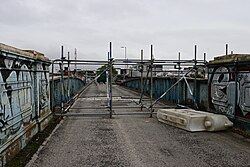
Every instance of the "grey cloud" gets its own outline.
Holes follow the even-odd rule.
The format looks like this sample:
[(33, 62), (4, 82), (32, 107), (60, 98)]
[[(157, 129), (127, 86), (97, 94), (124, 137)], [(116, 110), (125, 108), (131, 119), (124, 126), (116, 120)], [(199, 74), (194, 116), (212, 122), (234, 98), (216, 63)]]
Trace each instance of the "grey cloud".
[(128, 57), (138, 57), (140, 49), (145, 49), (145, 56), (149, 56), (149, 44), (155, 44), (155, 56), (158, 58), (176, 58), (177, 52), (181, 51), (184, 57), (192, 57), (194, 44), (198, 44), (201, 58), (203, 52), (207, 52), (210, 58), (219, 54), (223, 54), (225, 43), (229, 43), (231, 48), (238, 52), (249, 52), (248, 45), (250, 39), (246, 38), (250, 35), (250, 24), (249, 20), (248, 9), (250, 2), (243, 0), (236, 1), (232, 0), (158, 0), (154, 1), (146, 0), (129, 0), (125, 1), (121, 0), (58, 0), (2, 0), (0, 8), (0, 41), (17, 47), (34, 49), (45, 53), (49, 57), (54, 59), (60, 56), (60, 45), (65, 45), (66, 49), (72, 52), (76, 47), (79, 52), (79, 58), (98, 59), (105, 59), (107, 54), (109, 41), (114, 42), (114, 55), (117, 57), (123, 57), (123, 51), (120, 46), (128, 46)]

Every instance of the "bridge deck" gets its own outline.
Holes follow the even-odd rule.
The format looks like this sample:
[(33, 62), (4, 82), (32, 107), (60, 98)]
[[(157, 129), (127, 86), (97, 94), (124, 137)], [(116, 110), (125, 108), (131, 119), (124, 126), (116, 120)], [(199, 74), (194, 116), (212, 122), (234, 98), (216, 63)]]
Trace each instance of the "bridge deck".
[[(85, 117), (66, 117), (61, 125), (53, 135), (43, 149), (39, 152), (38, 157), (35, 161), (29, 164), (31, 166), (49, 166), (108, 166), (141, 166), (145, 167), (160, 166), (250, 166), (250, 140), (228, 131), (212, 133), (210, 132), (202, 132), (192, 133), (163, 124), (157, 121), (155, 117), (151, 118), (147, 115), (124, 115), (126, 116), (115, 115), (112, 120), (107, 116)], [(93, 85), (83, 93), (71, 108), (69, 113), (88, 113), (92, 112), (99, 113), (108, 113), (108, 109), (99, 109), (106, 106), (106, 93), (104, 85)], [(140, 98), (135, 94), (120, 88), (114, 85), (113, 102), (113, 106), (124, 106), (126, 108), (114, 109), (114, 112), (132, 112), (130, 111), (140, 112), (140, 109), (134, 108), (135, 104), (132, 100)]]

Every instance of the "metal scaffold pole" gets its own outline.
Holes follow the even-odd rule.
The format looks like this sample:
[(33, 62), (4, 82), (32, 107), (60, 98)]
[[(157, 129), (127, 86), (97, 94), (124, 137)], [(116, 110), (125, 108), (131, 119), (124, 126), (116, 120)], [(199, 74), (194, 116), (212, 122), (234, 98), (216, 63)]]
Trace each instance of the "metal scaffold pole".
[[(105, 96), (105, 101), (107, 101), (107, 106), (105, 106), (106, 114), (108, 116), (111, 118), (115, 115), (121, 115), (113, 111), (118, 109), (116, 104), (116, 100), (120, 102), (120, 98), (123, 100), (127, 98), (122, 96), (117, 99), (117, 95), (113, 100), (113, 89), (112, 82), (114, 81), (113, 70), (116, 69), (120, 69), (119, 66), (128, 64), (132, 66), (131, 70), (135, 70), (135, 76), (130, 76), (133, 80), (133, 77), (141, 77), (136, 80), (136, 82), (132, 82), (128, 87), (136, 87), (136, 89), (140, 91), (140, 98), (131, 98), (132, 101), (135, 102), (139, 110), (143, 111), (145, 107), (147, 112), (144, 114), (148, 114), (151, 118), (156, 112), (155, 111), (157, 107), (155, 104), (159, 102), (166, 94), (171, 93), (173, 88), (178, 105), (179, 107), (183, 100), (182, 95), (186, 90), (182, 92), (182, 86), (187, 84), (187, 89), (193, 99), (193, 107), (197, 109), (197, 91), (199, 91), (199, 88), (195, 88), (200, 85), (196, 82), (197, 72), (195, 72), (195, 76), (190, 80), (193, 80), (192, 86), (191, 88), (190, 82), (187, 81), (187, 77), (189, 73), (193, 73), (200, 65), (206, 63), (205, 59), (206, 55), (204, 53), (204, 60), (197, 60), (197, 47), (195, 44), (194, 58), (190, 60), (181, 60), (181, 55), (179, 51), (177, 60), (155, 60), (153, 53), (154, 51), (153, 45), (150, 45), (150, 55), (149, 59), (145, 59), (144, 54), (144, 50), (140, 49), (140, 59), (129, 59), (129, 61), (124, 61), (124, 59), (114, 59), (114, 55), (112, 55), (112, 42), (110, 42), (108, 51), (108, 58), (106, 61), (86, 60), (70, 60), (70, 54), (68, 51), (68, 60), (64, 57), (63, 50), (63, 45), (61, 52), (61, 58), (53, 61), (52, 66), (52, 73), (54, 73), (54, 64), (59, 64), (61, 77), (56, 78), (59, 80), (60, 79), (59, 88), (60, 86), (60, 93), (58, 98), (61, 98), (61, 108), (61, 113), (66, 113), (68, 110), (68, 106), (73, 104), (75, 99), (78, 98), (79, 94), (88, 89), (88, 87), (98, 79), (102, 75), (106, 72), (106, 84), (105, 89), (107, 89), (107, 93)], [(93, 79), (94, 76), (89, 75), (89, 78), (92, 79), (78, 94), (72, 98), (68, 98), (71, 90), (70, 73), (68, 73), (68, 79), (64, 74), (64, 66), (68, 66), (68, 72), (70, 71), (71, 63), (78, 64), (79, 66), (100, 65), (104, 65), (107, 69), (100, 71), (101, 73), (97, 76)], [(172, 85), (163, 83), (165, 88), (169, 88), (159, 97), (155, 97), (154, 95), (158, 95), (159, 92), (162, 92), (157, 88), (162, 88), (161, 83), (156, 82), (156, 77), (160, 76), (159, 77), (167, 75), (171, 76), (171, 74), (178, 77), (177, 81)], [(171, 66), (175, 68), (174, 73), (170, 73), (174, 70), (164, 70), (163, 66)], [(54, 78), (52, 74), (52, 87), (54, 87)], [(122, 115), (131, 114), (128, 112), (120, 114)], [(89, 108), (85, 106), (80, 109), (85, 109)], [(123, 106), (119, 106), (119, 108), (127, 108)], [(55, 102), (52, 102), (52, 106), (54, 106)], [(69, 80), (66, 83), (65, 78)], [(125, 82), (126, 85), (130, 80)], [(101, 83), (97, 88), (102, 85)], [(58, 101), (60, 104), (60, 99)]]
[[(107, 105), (109, 108), (109, 102), (110, 104), (109, 98), (110, 100), (109, 93), (109, 63), (107, 64), (107, 68), (108, 70), (106, 72), (106, 82), (107, 96)], [(108, 61), (109, 59), (109, 51), (108, 53)]]
[(67, 77), (68, 75), (67, 82), (67, 102), (70, 98), (70, 52), (68, 52), (68, 64)]
[[(177, 100), (177, 104), (180, 104), (181, 92), (180, 94), (181, 90), (181, 87), (179, 86), (181, 86), (179, 82), (178, 84), (178, 89), (177, 93), (178, 99)], [(180, 63), (180, 58), (181, 54), (179, 51), (178, 56), (178, 79), (180, 79), (180, 68), (181, 70)]]
[(198, 109), (198, 106), (196, 105), (197, 103), (196, 102), (197, 90), (196, 85), (197, 87), (197, 73), (198, 75), (197, 66), (197, 45), (195, 45), (194, 56), (194, 62), (195, 76), (194, 82), (193, 95), (193, 105), (194, 109)]
[(52, 83), (51, 88), (52, 86), (51, 93), (51, 106), (53, 112), (54, 110), (54, 104), (55, 98), (54, 91), (55, 87), (54, 89), (55, 86), (54, 83), (55, 85), (54, 80), (54, 61), (52, 61), (52, 77), (51, 75), (52, 79)]
[(64, 80), (63, 76), (64, 78), (63, 69), (63, 58), (64, 60), (63, 51), (63, 46), (61, 46), (61, 63), (60, 67), (61, 75), (61, 111), (63, 114), (64, 110), (64, 96), (65, 98), (64, 93)]
[(110, 48), (109, 57), (110, 55), (109, 60), (109, 94), (110, 100), (109, 98), (110, 102), (110, 118), (112, 118), (112, 111), (113, 113), (112, 108), (112, 42), (110, 42)]
[[(151, 105), (152, 106), (153, 100), (153, 45), (151, 45), (151, 64), (150, 65), (151, 67), (150, 71), (151, 69), (150, 74), (151, 72), (151, 76), (150, 87), (151, 85), (150, 92), (150, 107)], [(151, 114), (150, 117), (152, 117), (153, 109), (152, 107), (150, 109)]]
[(142, 101), (144, 92), (149, 76), (150, 68), (150, 64), (147, 70), (146, 78), (144, 80), (144, 84), (141, 86), (143, 86), (141, 96), (140, 94), (140, 98), (138, 104), (142, 105), (142, 108), (143, 106), (143, 104), (142, 104), (143, 100)]
[[(143, 72), (144, 68), (143, 59), (143, 50), (141, 50), (141, 81), (140, 82), (141, 94), (143, 94)], [(143, 107), (141, 104), (141, 112), (143, 108)]]

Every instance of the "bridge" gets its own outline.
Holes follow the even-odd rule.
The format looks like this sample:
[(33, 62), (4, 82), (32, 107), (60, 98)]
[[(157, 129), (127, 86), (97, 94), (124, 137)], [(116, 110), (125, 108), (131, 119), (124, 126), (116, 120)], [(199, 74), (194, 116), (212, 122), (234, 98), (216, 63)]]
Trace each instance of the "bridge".
[[(205, 132), (192, 133), (158, 122), (156, 115), (158, 109), (167, 108), (185, 107), (217, 109), (220, 111), (227, 110), (228, 105), (233, 102), (232, 94), (227, 93), (228, 97), (221, 93), (228, 91), (242, 91), (241, 87), (234, 89), (239, 84), (233, 84), (232, 79), (238, 81), (236, 77), (240, 78), (242, 74), (248, 75), (245, 68), (240, 67), (248, 60), (239, 61), (229, 64), (230, 68), (216, 67), (216, 60), (209, 65), (212, 81), (208, 86), (210, 91), (218, 92), (220, 96), (213, 97), (215, 93), (204, 95), (204, 80), (196, 78), (190, 79), (184, 75), (176, 77), (153, 77), (153, 64), (175, 64), (180, 65), (190, 63), (196, 66), (205, 62), (194, 59), (194, 61), (168, 60), (154, 60), (152, 55), (150, 60), (113, 60), (110, 54), (107, 61), (91, 61), (58, 59), (51, 62), (43, 54), (33, 51), (24, 51), (16, 48), (1, 44), (1, 73), (0, 77), (1, 87), (1, 150), (2, 166), (13, 158), (21, 149), (25, 147), (33, 136), (38, 132), (44, 130), (52, 116), (62, 116), (63, 120), (51, 136), (49, 140), (27, 166), (246, 166), (250, 165), (249, 139), (229, 131), (213, 133)], [(107, 64), (107, 68), (94, 79), (88, 83), (79, 77), (73, 77), (64, 73), (63, 65), (70, 67), (70, 63), (101, 65)], [(112, 68), (121, 65), (134, 65), (138, 64), (150, 67), (141, 71), (141, 77), (127, 79), (120, 85), (112, 84)], [(248, 131), (248, 102), (246, 107), (239, 111), (237, 105), (233, 105), (228, 112), (224, 112), (235, 124), (234, 126), (246, 132)], [(107, 78), (108, 84), (98, 83), (95, 81), (106, 71), (108, 72)], [(227, 76), (229, 72), (237, 64), (237, 75), (233, 78)], [(53, 71), (57, 64), (61, 72), (56, 76)], [(211, 100), (213, 108), (202, 102)], [(241, 99), (238, 106), (245, 100), (241, 98), (240, 93), (236, 93)], [(241, 85), (245, 85), (249, 82), (245, 81), (240, 81)], [(52, 74), (50, 77), (49, 70), (52, 65)], [(248, 87), (243, 86), (245, 91)], [(194, 70), (189, 68), (188, 72)], [(225, 82), (230, 78), (230, 82)], [(244, 97), (248, 97), (245, 92)], [(217, 64), (221, 64), (221, 60)], [(232, 111), (232, 107), (236, 109)]]
[[(116, 85), (113, 88), (113, 118), (109, 119), (109, 112), (106, 107), (106, 85), (102, 84), (94, 84), (82, 93), (69, 110), (68, 114), (59, 127), (45, 146), (38, 154), (37, 158), (30, 163), (30, 166), (127, 166), (226, 166), (247, 166), (249, 163), (249, 143), (245, 139), (230, 132), (210, 133), (192, 133), (175, 128), (158, 122), (155, 116), (150, 117), (150, 113), (142, 115), (148, 111), (141, 111), (135, 103), (140, 98), (139, 94), (125, 89)], [(158, 103), (157, 107), (173, 107)], [(144, 98), (148, 105), (150, 104), (150, 99)], [(94, 115), (84, 115), (84, 114), (96, 113)]]

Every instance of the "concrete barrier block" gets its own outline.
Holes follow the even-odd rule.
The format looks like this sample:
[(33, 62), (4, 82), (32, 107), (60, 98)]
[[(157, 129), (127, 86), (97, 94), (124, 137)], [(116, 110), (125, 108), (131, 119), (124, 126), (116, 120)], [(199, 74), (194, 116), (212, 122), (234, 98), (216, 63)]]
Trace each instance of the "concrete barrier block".
[(233, 123), (224, 115), (215, 114), (211, 115), (208, 115), (205, 119), (204, 126), (205, 126), (207, 131), (219, 131), (224, 130), (228, 128), (233, 126)]
[(200, 111), (198, 111), (190, 109), (159, 109), (157, 113), (157, 117), (159, 121), (185, 130), (193, 132), (198, 131), (215, 131), (224, 130), (228, 128), (233, 126), (233, 124), (226, 116)]

